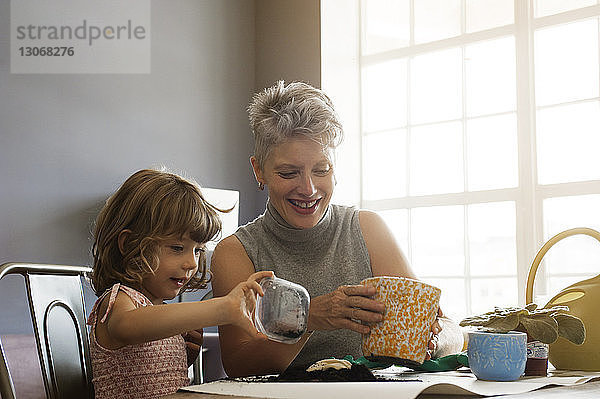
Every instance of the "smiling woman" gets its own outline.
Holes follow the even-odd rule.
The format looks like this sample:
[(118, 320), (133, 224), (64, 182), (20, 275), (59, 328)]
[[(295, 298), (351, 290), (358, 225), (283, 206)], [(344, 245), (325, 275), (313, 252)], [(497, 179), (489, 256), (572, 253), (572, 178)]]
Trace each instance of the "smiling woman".
[[(236, 326), (224, 325), (219, 327), (223, 365), (229, 377), (282, 372), (286, 367), (305, 368), (316, 361), (331, 357), (342, 358), (347, 355), (361, 357), (361, 335), (370, 332), (370, 324), (381, 321), (385, 305), (372, 299), (376, 288), (359, 285), (361, 280), (374, 276), (391, 276), (416, 278), (386, 225), (375, 213), (330, 203), (336, 182), (335, 177), (334, 150), (343, 138), (342, 128), (330, 99), (322, 91), (304, 83), (295, 82), (287, 85), (280, 82), (255, 96), (249, 108), (250, 122), (255, 139), (255, 154), (250, 160), (260, 188), (268, 187), (269, 199), (265, 213), (219, 243), (214, 252), (211, 267), (214, 277), (212, 284), (215, 297), (226, 295), (231, 289), (257, 271), (273, 271), (276, 276), (304, 286), (311, 296), (307, 332), (297, 343), (288, 345), (251, 338)], [(455, 340), (439, 339), (451, 351), (458, 351), (462, 346), (462, 335), (454, 334)], [(437, 335), (442, 329), (436, 321), (431, 330)], [(435, 349), (437, 338), (428, 343), (431, 350)], [(456, 330), (445, 328), (445, 334)]]
[(333, 191), (334, 179), (331, 150), (323, 147), (319, 142), (303, 136), (285, 142), (275, 147), (261, 169), (255, 157), (251, 159), (257, 180), (269, 188), (269, 200), (286, 221), (296, 228), (310, 228), (316, 225), (323, 216), (329, 205)]

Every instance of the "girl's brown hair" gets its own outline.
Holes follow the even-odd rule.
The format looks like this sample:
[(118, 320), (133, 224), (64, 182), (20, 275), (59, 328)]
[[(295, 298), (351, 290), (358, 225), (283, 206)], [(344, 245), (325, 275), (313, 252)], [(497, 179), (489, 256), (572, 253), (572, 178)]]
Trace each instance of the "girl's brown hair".
[[(172, 173), (154, 170), (140, 170), (127, 179), (123, 184), (107, 201), (96, 220), (92, 252), (94, 261), (91, 279), (94, 290), (98, 296), (114, 284), (118, 282), (141, 288), (142, 278), (150, 273), (154, 273), (159, 267), (158, 256), (161, 242), (175, 237), (180, 238), (188, 231), (192, 240), (204, 244), (217, 236), (221, 230), (221, 222), (217, 212), (227, 212), (213, 206), (205, 200), (197, 184)], [(181, 291), (204, 288), (211, 275), (206, 266), (206, 254), (202, 252), (198, 267), (198, 272)], [(123, 252), (119, 249), (118, 236), (124, 230), (130, 230), (123, 243)]]

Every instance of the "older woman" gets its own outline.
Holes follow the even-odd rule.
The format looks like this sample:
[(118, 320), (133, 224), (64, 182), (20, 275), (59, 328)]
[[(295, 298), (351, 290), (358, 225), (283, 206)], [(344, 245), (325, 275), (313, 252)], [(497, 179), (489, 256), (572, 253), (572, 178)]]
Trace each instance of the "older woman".
[[(361, 356), (361, 334), (369, 332), (368, 324), (381, 321), (385, 305), (370, 298), (375, 294), (374, 288), (357, 285), (362, 279), (383, 275), (416, 278), (406, 259), (383, 220), (374, 212), (330, 204), (335, 185), (333, 152), (342, 139), (343, 131), (330, 99), (321, 91), (307, 84), (296, 82), (286, 85), (281, 81), (254, 97), (249, 109), (250, 124), (255, 138), (255, 153), (250, 160), (260, 189), (268, 188), (269, 199), (265, 213), (222, 241), (216, 248), (212, 257), (213, 289), (215, 296), (225, 295), (238, 283), (246, 280), (254, 271), (273, 270), (276, 276), (303, 285), (311, 295), (308, 331), (297, 344), (289, 345), (249, 336), (236, 326), (219, 327), (223, 365), (229, 377), (280, 372), (290, 365), (303, 367), (326, 357)], [(458, 352), (462, 346), (462, 337), (455, 324), (447, 322), (442, 334), (441, 319), (432, 328), (434, 336), (428, 347), (440, 354)]]

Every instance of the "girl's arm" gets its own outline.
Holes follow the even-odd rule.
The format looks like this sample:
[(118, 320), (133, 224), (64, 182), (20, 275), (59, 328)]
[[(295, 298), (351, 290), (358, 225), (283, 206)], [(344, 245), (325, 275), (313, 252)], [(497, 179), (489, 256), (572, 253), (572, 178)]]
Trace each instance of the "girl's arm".
[[(273, 273), (261, 272), (252, 275), (247, 279), (238, 284), (225, 296), (200, 302), (188, 302), (147, 306), (138, 308), (125, 293), (119, 292), (106, 323), (97, 323), (96, 331), (98, 342), (103, 346), (110, 349), (116, 349), (127, 345), (138, 344), (169, 337), (210, 326), (226, 324), (234, 324), (239, 327), (241, 331), (260, 340), (266, 338), (256, 330), (250, 317), (254, 309), (256, 292), (262, 295), (262, 290), (256, 281)], [(99, 315), (104, 314), (109, 301), (105, 299), (100, 308)]]
[[(372, 271), (374, 276), (386, 276), (405, 277), (413, 279), (417, 279), (406, 258), (383, 219), (375, 212), (362, 210), (358, 213), (362, 233), (370, 256)], [(463, 344), (463, 335), (457, 323), (446, 317), (440, 312), (440, 318), (432, 325), (432, 332), (438, 337), (429, 342), (429, 351), (438, 357), (461, 352)]]
[[(306, 342), (310, 334), (305, 334), (297, 344), (285, 344), (261, 339), (256, 335), (252, 336), (244, 332), (238, 325), (219, 325), (219, 331), (221, 354), (224, 368), (229, 377), (234, 377), (282, 372), (297, 355)], [(254, 271), (254, 267), (239, 240), (234, 236), (230, 236), (221, 241), (216, 247), (211, 260), (211, 270), (213, 274), (212, 286), (214, 297), (222, 297), (241, 281), (245, 281)]]

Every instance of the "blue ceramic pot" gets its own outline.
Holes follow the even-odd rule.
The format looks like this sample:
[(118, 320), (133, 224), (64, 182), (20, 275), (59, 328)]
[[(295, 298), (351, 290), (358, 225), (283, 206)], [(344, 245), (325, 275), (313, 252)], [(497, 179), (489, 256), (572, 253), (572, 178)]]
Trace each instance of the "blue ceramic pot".
[(516, 380), (524, 373), (527, 356), (527, 333), (513, 331), (506, 333), (493, 333), (477, 331), (468, 332), (468, 355), (469, 365), (473, 373), (478, 379), (494, 381), (512, 381)]

